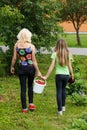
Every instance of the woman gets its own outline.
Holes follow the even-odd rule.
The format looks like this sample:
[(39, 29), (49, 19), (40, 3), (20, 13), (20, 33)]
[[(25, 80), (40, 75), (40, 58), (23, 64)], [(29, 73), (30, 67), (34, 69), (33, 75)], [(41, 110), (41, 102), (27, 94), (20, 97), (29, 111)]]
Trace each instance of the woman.
[(71, 76), (73, 80), (74, 78), (73, 71), (70, 58), (70, 54), (66, 44), (65, 40), (61, 39), (60, 38), (57, 42), (55, 49), (55, 52), (52, 54), (51, 59), (52, 57), (52, 61), (47, 73), (46, 76), (42, 77), (45, 81), (48, 78), (54, 67), (55, 65), (55, 74), (56, 90), (56, 96), (58, 108), (58, 114), (62, 115), (62, 112), (65, 111), (65, 107), (66, 91), (66, 85), (68, 81), (70, 75)]
[(19, 71), (18, 71), (20, 83), (21, 89), (21, 98), (22, 108), (22, 112), (25, 113), (27, 112), (26, 95), (26, 80), (28, 77), (28, 98), (29, 104), (28, 108), (31, 110), (34, 110), (35, 109), (35, 105), (33, 103), (33, 88), (32, 86), (35, 74), (35, 70), (37, 72), (37, 76), (41, 76), (41, 74), (39, 70), (35, 56), (35, 47), (31, 42), (32, 33), (27, 29), (26, 28), (22, 29), (18, 34), (17, 37), (18, 39), (15, 45), (14, 46), (14, 50), (13, 57), (12, 59), (10, 72), (11, 72), (13, 75), (15, 70), (14, 67), (17, 57), (19, 58)]

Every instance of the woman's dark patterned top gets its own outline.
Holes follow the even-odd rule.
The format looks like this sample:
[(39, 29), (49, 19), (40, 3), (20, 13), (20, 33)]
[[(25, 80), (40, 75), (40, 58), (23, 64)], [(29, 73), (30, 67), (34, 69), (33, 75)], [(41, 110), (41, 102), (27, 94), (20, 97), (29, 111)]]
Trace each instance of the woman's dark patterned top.
[(19, 60), (20, 65), (25, 66), (29, 65), (33, 65), (32, 58), (32, 51), (30, 47), (28, 48), (20, 48), (16, 47), (17, 54), (20, 60), (20, 62)]

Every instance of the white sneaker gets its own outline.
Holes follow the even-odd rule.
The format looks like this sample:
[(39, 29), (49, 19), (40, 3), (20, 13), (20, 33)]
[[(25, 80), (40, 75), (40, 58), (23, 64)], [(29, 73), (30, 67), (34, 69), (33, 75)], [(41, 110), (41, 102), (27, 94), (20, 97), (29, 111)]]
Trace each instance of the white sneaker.
[(65, 107), (63, 105), (62, 110), (64, 113), (65, 111)]
[(61, 115), (62, 115), (62, 111), (58, 111), (58, 114)]

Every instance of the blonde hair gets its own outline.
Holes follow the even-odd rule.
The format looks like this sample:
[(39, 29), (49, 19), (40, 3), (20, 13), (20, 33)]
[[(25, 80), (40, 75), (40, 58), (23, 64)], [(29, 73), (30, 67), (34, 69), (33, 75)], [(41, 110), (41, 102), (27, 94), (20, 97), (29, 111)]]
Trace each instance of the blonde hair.
[(62, 66), (67, 65), (69, 61), (69, 51), (67, 47), (66, 41), (62, 39), (59, 39), (57, 42), (55, 49), (55, 50), (57, 54), (58, 59), (58, 63)]
[(28, 29), (24, 28), (18, 33), (17, 37), (18, 41), (22, 43), (26, 42), (30, 42), (31, 44), (31, 40), (32, 34)]

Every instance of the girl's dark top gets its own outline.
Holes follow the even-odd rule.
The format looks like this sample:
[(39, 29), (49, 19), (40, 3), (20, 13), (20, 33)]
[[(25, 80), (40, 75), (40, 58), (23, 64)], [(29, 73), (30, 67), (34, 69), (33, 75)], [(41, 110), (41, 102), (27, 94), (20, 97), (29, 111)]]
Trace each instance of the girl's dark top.
[(31, 47), (27, 48), (20, 48), (16, 47), (17, 54), (19, 59), (19, 74), (26, 74), (33, 73), (31, 74), (35, 73), (35, 69), (33, 65), (32, 58), (32, 52)]

